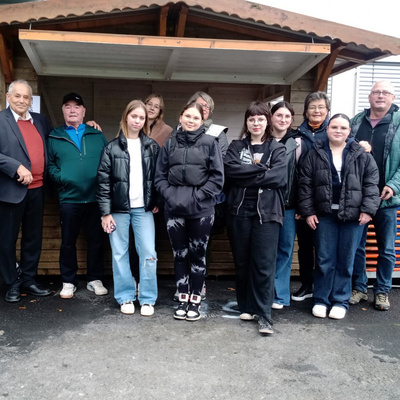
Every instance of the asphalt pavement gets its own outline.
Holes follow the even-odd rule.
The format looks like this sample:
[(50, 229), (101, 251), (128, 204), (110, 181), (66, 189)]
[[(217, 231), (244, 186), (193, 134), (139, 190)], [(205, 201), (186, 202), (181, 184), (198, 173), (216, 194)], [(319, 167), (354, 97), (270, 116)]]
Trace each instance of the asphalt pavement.
[[(318, 319), (311, 315), (312, 300), (292, 302), (291, 306), (273, 312), (274, 334), (269, 336), (258, 334), (257, 323), (240, 321), (235, 298), (234, 281), (230, 279), (207, 280), (207, 298), (202, 305), (202, 317), (198, 322), (179, 321), (172, 319), (175, 305), (173, 301), (174, 285), (172, 278), (159, 278), (159, 299), (153, 317), (141, 317), (138, 306), (134, 316), (123, 315), (113, 297), (112, 279), (104, 281), (111, 293), (101, 297), (87, 291), (85, 282), (81, 281), (73, 299), (64, 300), (59, 297), (60, 284), (59, 277), (40, 277), (39, 281), (53, 289), (53, 295), (43, 298), (25, 295), (19, 303), (9, 304), (4, 301), (5, 287), (0, 285), (0, 398), (40, 400), (55, 399), (194, 399), (274, 399), (287, 400), (318, 399), (400, 399), (400, 288), (393, 289), (390, 295), (391, 308), (389, 312), (375, 311), (372, 304), (372, 290), (368, 291), (370, 301), (351, 307), (344, 320)], [(292, 291), (296, 290), (301, 284), (293, 280)]]

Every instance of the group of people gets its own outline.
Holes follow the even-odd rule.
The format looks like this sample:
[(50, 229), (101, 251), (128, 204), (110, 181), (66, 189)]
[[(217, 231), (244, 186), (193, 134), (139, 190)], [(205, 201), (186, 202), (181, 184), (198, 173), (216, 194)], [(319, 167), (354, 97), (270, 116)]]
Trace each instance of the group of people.
[[(400, 204), (400, 114), (396, 105), (393, 85), (387, 81), (375, 82), (369, 97), (371, 107), (350, 120), (345, 114), (337, 114), (329, 118), (330, 102), (324, 91), (308, 94), (304, 106), (304, 121), (298, 129), (292, 129), (294, 110), (288, 102), (282, 100), (271, 107), (263, 102), (253, 102), (246, 108), (241, 136), (228, 144), (226, 127), (214, 124), (210, 117), (214, 107), (213, 99), (203, 91), (195, 93), (181, 111), (175, 130), (163, 122), (165, 106), (162, 96), (153, 93), (144, 101), (132, 100), (122, 114), (118, 136), (108, 143), (95, 121), (84, 123), (85, 109), (82, 97), (74, 92), (64, 96), (62, 108), (65, 124), (53, 130), (44, 116), (29, 111), (33, 92), (26, 81), (14, 81), (6, 94), (10, 107), (0, 113), (0, 210), (3, 220), (0, 229), (0, 273), (8, 287), (5, 298), (9, 302), (19, 302), (21, 291), (38, 296), (47, 296), (51, 292), (36, 282), (35, 278), (41, 250), (45, 171), (58, 188), (62, 242), (60, 250), (61, 298), (72, 298), (77, 287), (76, 241), (82, 224), (85, 228), (87, 243), (87, 289), (100, 296), (109, 293), (102, 283), (103, 269), (102, 251), (103, 231), (108, 233), (112, 252), (114, 295), (123, 314), (133, 314), (137, 298), (142, 316), (152, 316), (158, 295), (154, 216), (162, 212), (173, 252), (178, 305), (173, 316), (177, 320), (197, 321), (201, 316), (201, 303), (205, 296), (206, 256), (218, 204), (224, 204), (226, 225), (236, 270), (236, 294), (241, 321), (257, 320), (259, 333), (273, 334), (271, 310), (289, 306), (290, 300), (299, 301), (313, 297), (312, 315), (342, 320), (350, 305), (367, 300), (365, 245), (368, 224), (372, 220), (375, 227), (379, 253), (373, 303), (378, 310), (389, 310), (390, 304), (388, 299), (395, 260), (395, 240), (397, 228), (397, 208)], [(298, 238), (301, 288), (291, 295), (290, 280), (293, 249), (296, 233)], [(131, 227), (133, 231), (135, 247), (139, 260), (139, 278), (134, 278), (131, 271), (129, 241)], [(16, 261), (16, 243), (20, 226), (22, 230), (20, 261)]]

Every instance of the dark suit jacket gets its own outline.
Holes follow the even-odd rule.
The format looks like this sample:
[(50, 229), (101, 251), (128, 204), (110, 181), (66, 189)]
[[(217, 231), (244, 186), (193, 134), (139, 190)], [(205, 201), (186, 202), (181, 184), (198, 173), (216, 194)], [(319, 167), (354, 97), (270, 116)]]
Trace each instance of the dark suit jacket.
[[(29, 170), (31, 170), (31, 164), (29, 156), (23, 137), (19, 128), (10, 109), (8, 108), (0, 112), (0, 201), (17, 204), (23, 200), (28, 190), (28, 185), (23, 185), (17, 181), (16, 172), (18, 168), (21, 164)], [(43, 140), (45, 155), (45, 171), (47, 164), (47, 157), (46, 140), (48, 135), (52, 128), (47, 118), (40, 114), (31, 112), (34, 123)]]

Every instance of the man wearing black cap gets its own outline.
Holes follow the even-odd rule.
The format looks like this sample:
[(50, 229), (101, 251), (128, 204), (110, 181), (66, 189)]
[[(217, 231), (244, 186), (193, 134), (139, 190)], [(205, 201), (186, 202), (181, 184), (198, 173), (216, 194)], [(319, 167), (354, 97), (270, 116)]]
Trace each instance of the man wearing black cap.
[(63, 298), (72, 298), (77, 287), (77, 275), (78, 266), (76, 250), (76, 242), (82, 224), (85, 228), (87, 244), (87, 289), (98, 295), (108, 294), (101, 281), (103, 270), (102, 248), (103, 232), (101, 227), (99, 210), (95, 199), (97, 170), (102, 150), (107, 141), (102, 132), (88, 125), (82, 124), (86, 111), (82, 97), (75, 93), (70, 93), (64, 96), (62, 109), (65, 125), (51, 130), (48, 141), (48, 172), (58, 187), (60, 208), (60, 214), (62, 241), (60, 251), (60, 270), (63, 286), (59, 296)]

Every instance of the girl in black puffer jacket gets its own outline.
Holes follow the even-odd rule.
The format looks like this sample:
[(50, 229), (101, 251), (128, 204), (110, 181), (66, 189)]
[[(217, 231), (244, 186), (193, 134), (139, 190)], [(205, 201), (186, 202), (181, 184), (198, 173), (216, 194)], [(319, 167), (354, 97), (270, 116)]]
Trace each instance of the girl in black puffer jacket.
[(138, 100), (132, 100), (127, 106), (121, 118), (119, 136), (108, 144), (103, 150), (98, 170), (98, 184), (97, 199), (102, 217), (102, 227), (109, 235), (112, 252), (112, 260), (114, 284), (114, 295), (121, 308), (121, 312), (125, 314), (133, 314), (135, 310), (133, 302), (135, 301), (135, 283), (131, 272), (129, 260), (129, 228), (131, 224), (134, 233), (136, 249), (139, 256), (140, 287), (139, 300), (142, 315), (149, 316), (154, 313), (154, 305), (158, 295), (156, 271), (157, 259), (155, 248), (155, 233), (153, 213), (159, 212), (156, 203), (156, 192), (153, 184), (156, 162), (160, 148), (157, 143), (146, 135), (147, 123), (147, 111), (144, 103)]
[[(221, 193), (224, 180), (223, 164), (221, 151), (217, 141), (213, 136), (205, 135), (205, 129), (203, 123), (203, 109), (199, 104), (191, 103), (182, 110), (180, 117), (180, 128), (174, 131), (162, 148), (157, 164), (155, 183), (156, 188), (165, 199), (165, 216), (168, 233), (173, 251), (176, 283), (179, 294), (179, 304), (174, 314), (174, 319), (193, 321), (199, 320), (200, 316), (201, 291), (204, 281), (206, 269), (206, 252), (211, 230), (214, 220), (214, 208), (216, 201), (216, 196)], [(189, 289), (191, 293), (189, 299)]]
[(326, 317), (328, 308), (330, 308), (329, 318), (342, 319), (347, 311), (351, 292), (351, 278), (355, 253), (359, 243), (363, 225), (369, 222), (379, 206), (380, 201), (378, 187), (378, 169), (372, 156), (368, 153), (353, 139), (347, 140), (350, 132), (350, 120), (345, 114), (337, 114), (330, 119), (327, 129), (327, 139), (316, 143), (313, 149), (309, 152), (301, 166), (299, 182), (299, 210), (302, 216), (306, 218), (307, 223), (316, 233), (315, 241), (317, 265), (314, 281), (314, 300), (313, 315), (317, 317)]

